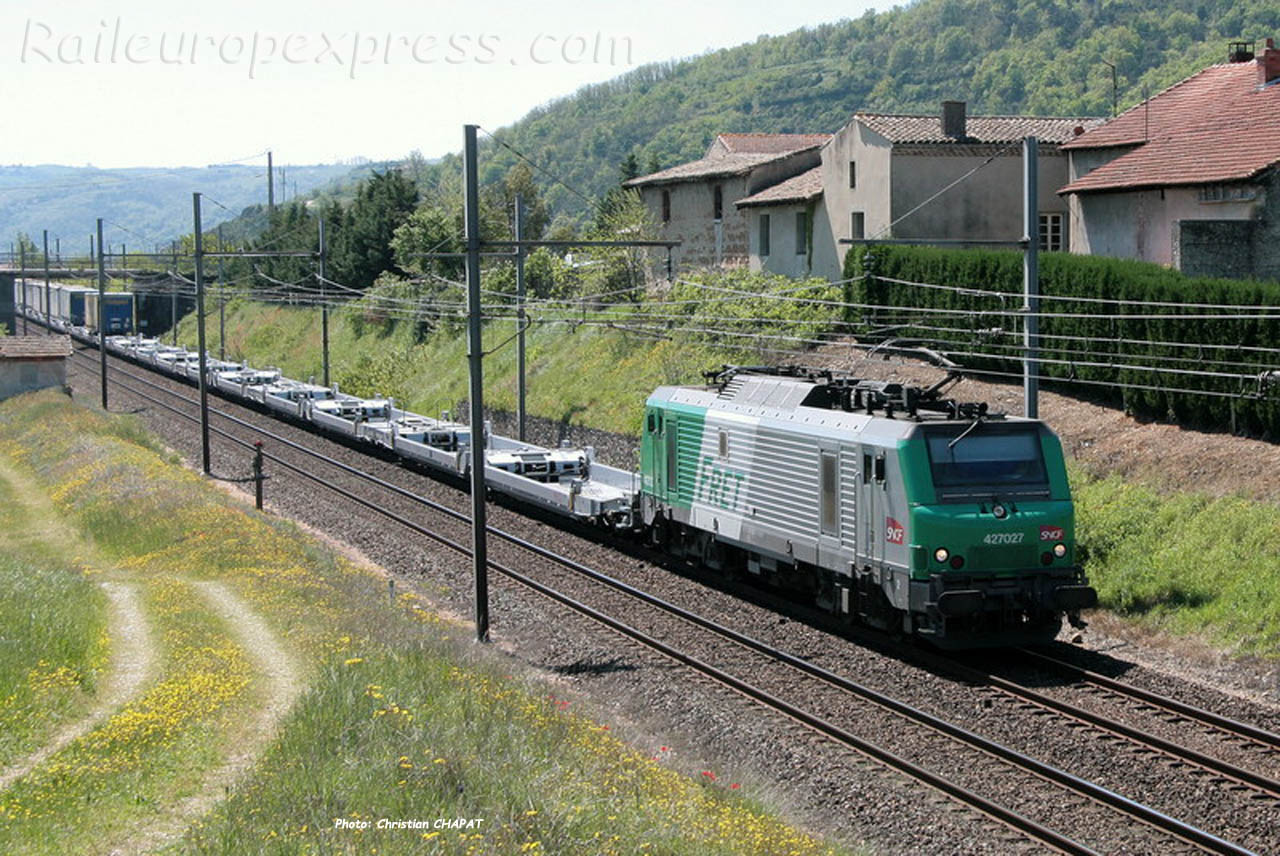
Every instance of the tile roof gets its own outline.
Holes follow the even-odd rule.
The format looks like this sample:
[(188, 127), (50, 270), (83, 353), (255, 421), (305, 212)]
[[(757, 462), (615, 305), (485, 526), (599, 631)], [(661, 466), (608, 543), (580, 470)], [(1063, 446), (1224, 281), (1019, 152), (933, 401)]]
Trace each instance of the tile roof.
[(1214, 65), (1184, 80), (1064, 146), (1067, 151), (1132, 146), (1136, 148), (1059, 189), (1060, 194), (1122, 189), (1202, 184), (1249, 179), (1280, 160), (1280, 82), (1258, 88), (1258, 62)]
[(624, 186), (632, 187), (746, 174), (758, 166), (803, 151), (816, 148), (831, 139), (830, 134), (720, 134), (714, 141), (703, 158), (624, 182)]
[(767, 153), (728, 154), (715, 157), (708, 157), (669, 168), (649, 175), (637, 177), (623, 184), (629, 187), (744, 174), (761, 165), (785, 157), (789, 152), (783, 154)]
[(821, 172), (821, 167), (816, 167), (743, 199), (739, 200), (735, 203), (739, 208), (801, 202), (806, 202), (821, 195), (823, 191)]
[(719, 134), (716, 139), (728, 153), (784, 153), (823, 145), (831, 138), (831, 134), (780, 134), (744, 133), (742, 134)]
[(1043, 143), (1064, 143), (1077, 137), (1077, 129), (1087, 130), (1100, 124), (1103, 120), (1098, 118), (1078, 117), (970, 116), (966, 120), (966, 138), (960, 139), (943, 134), (941, 115), (913, 115), (865, 113), (855, 113), (854, 119), (895, 144), (930, 143), (1010, 143), (1019, 141), (1028, 136), (1035, 136)]
[(0, 359), (44, 359), (69, 357), (72, 352), (70, 336), (37, 336), (11, 337), (0, 337)]

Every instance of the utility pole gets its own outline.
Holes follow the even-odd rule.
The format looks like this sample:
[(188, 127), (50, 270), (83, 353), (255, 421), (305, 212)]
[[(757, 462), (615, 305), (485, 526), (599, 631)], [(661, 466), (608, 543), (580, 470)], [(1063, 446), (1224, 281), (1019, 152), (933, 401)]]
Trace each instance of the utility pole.
[(1118, 113), (1118, 95), (1117, 68), (1115, 64), (1103, 59), (1101, 60), (1110, 70), (1112, 89), (1112, 99), (1113, 105), (1112, 116), (1115, 117)]
[(521, 194), (516, 194), (515, 202), (516, 272), (517, 357), (517, 397), (518, 439), (523, 443), (526, 439), (526, 351), (525, 328), (525, 299), (526, 291), (524, 267), (524, 246), (518, 242), (523, 241), (523, 199)]
[(318, 218), (318, 270), (321, 302), (322, 340), (322, 374), (324, 387), (330, 386), (329, 335), (329, 319), (326, 292), (326, 243), (324, 213), (321, 209)]
[(1036, 137), (1030, 136), (1024, 139), (1023, 151), (1024, 179), (1024, 340), (1024, 415), (1031, 419), (1038, 418), (1039, 363), (1038, 358), (1039, 334), (1039, 285), (1038, 262), (1039, 234), (1038, 201), (1038, 142)]
[(49, 263), (48, 242), (48, 234), (47, 229), (43, 231), (43, 257), (45, 300), (45, 318), (46, 326), (51, 327), (51, 295)]
[(274, 177), (273, 156), (272, 152), (268, 149), (267, 156), (268, 199), (268, 206), (269, 216), (274, 210), (275, 201), (274, 194)]
[[(100, 372), (101, 400), (104, 411), (108, 408), (107, 359), (105, 326), (102, 322), (102, 312), (105, 301), (106, 280), (103, 254), (99, 252), (96, 259), (97, 265), (97, 278), (98, 292)], [(97, 244), (100, 249), (102, 245), (103, 218), (97, 218)], [(91, 239), (91, 256), (92, 254), (92, 237)]]
[(23, 284), (22, 288), (23, 316), (23, 335), (29, 335), (28, 322), (27, 285), (25, 281), (26, 270), (25, 249), (26, 240), (25, 233), (19, 245), (20, 263), (20, 278)]
[(91, 265), (95, 264), (96, 260), (95, 249), (95, 240), (93, 235), (91, 234), (89, 238), (89, 260)]
[(61, 266), (60, 243), (60, 237), (55, 237), (55, 259), (58, 265)]
[(482, 393), (482, 338), (480, 272), (481, 242), (479, 226), (479, 211), (477, 137), (478, 125), (465, 125), (464, 131), (464, 209), (468, 306), (468, 356), (470, 373), (469, 394), (470, 401), (472, 538), (475, 587), (475, 621), (477, 642), (487, 642), (489, 636), (485, 485), (485, 467), (486, 463)]
[(218, 253), (220, 254), (217, 259), (219, 291), (219, 322), (220, 344), (220, 359), (225, 361), (225, 283), (222, 253), (226, 252), (223, 240), (222, 224), (220, 223), (217, 228)]
[(201, 217), (201, 193), (193, 192), (194, 245), (194, 277), (196, 285), (196, 307), (198, 334), (199, 389), (200, 397), (202, 452), (203, 471), (207, 475), (211, 474), (209, 425), (207, 390), (206, 342), (204, 312), (203, 249)]
[(121, 271), (127, 270), (127, 245), (122, 241), (121, 248), (121, 258), (120, 267)]
[(171, 326), (172, 344), (176, 346), (178, 338), (177, 329), (177, 306), (178, 294), (177, 290), (178, 260), (177, 243), (174, 239), (171, 244), (173, 271), (173, 276), (171, 282)]

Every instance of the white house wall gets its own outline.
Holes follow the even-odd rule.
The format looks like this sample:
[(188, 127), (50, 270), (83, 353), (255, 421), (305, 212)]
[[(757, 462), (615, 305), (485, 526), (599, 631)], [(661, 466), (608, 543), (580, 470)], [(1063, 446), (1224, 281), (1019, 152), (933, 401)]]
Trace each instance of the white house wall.
[[(830, 240), (822, 240), (832, 232), (825, 208), (816, 200), (810, 204), (796, 203), (765, 207), (752, 207), (748, 209), (748, 230), (750, 246), (750, 269), (783, 275), (794, 278), (819, 277), (831, 281), (839, 279), (840, 263), (835, 254), (836, 249)], [(796, 216), (802, 212), (808, 214), (813, 240), (806, 240), (803, 245), (804, 252), (797, 252)], [(770, 251), (767, 256), (760, 253), (760, 219), (766, 215), (770, 218)]]
[[(1023, 236), (1024, 196), (1023, 161), (1020, 146), (986, 164), (990, 147), (941, 146), (894, 153), (891, 181), (892, 213), (898, 220), (891, 231), (894, 238), (933, 238), (1017, 241)], [(1038, 213), (1068, 214), (1068, 204), (1055, 192), (1067, 182), (1068, 158), (1058, 150), (1041, 145), (1038, 161)], [(982, 167), (930, 202), (932, 197), (976, 168)]]
[[(891, 145), (887, 139), (855, 121), (842, 128), (822, 149), (822, 217), (816, 219), (814, 242), (814, 266), (816, 275), (838, 280), (849, 245), (840, 242), (851, 237), (851, 214), (858, 210), (864, 213), (864, 236), (869, 237), (887, 229), (890, 221), (891, 163)], [(850, 187), (849, 163), (856, 162), (856, 187)]]
[(1250, 220), (1257, 216), (1259, 201), (1201, 201), (1199, 188), (1167, 188), (1161, 189), (1081, 194), (1072, 194), (1070, 198), (1071, 217), (1070, 248), (1073, 253), (1136, 259), (1166, 265), (1173, 265), (1173, 235), (1179, 220)]

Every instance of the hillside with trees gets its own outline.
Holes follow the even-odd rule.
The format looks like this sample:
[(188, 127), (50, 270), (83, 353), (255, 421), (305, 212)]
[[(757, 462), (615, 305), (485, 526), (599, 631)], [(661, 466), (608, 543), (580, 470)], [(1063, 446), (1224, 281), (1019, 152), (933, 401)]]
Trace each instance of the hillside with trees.
[[(834, 132), (857, 110), (933, 112), (944, 99), (967, 100), (970, 114), (1111, 115), (1113, 104), (1112, 70), (1115, 66), (1115, 102), (1121, 111), (1211, 63), (1225, 61), (1229, 41), (1280, 37), (1280, 6), (1270, 0), (922, 0), (887, 12), (817, 26), (688, 59), (648, 65), (538, 108), (496, 136), (544, 167), (561, 185), (540, 174), (552, 210), (582, 218), (587, 210), (585, 199), (599, 198), (615, 179), (618, 165), (633, 156), (644, 173), (701, 156), (716, 134), (728, 132)], [(498, 181), (519, 158), (512, 150), (491, 144), (483, 156), (482, 176)], [(438, 168), (458, 171), (457, 157), (449, 157)]]
[[(970, 114), (1104, 115), (1130, 106), (1210, 64), (1225, 60), (1228, 42), (1280, 36), (1280, 7), (1268, 0), (921, 0), (905, 7), (805, 29), (692, 58), (649, 65), (532, 110), (520, 121), (481, 138), (482, 221), (487, 235), (509, 235), (516, 192), (527, 200), (531, 235), (614, 237), (608, 223), (625, 222), (628, 229), (644, 228), (635, 210), (617, 197), (620, 180), (699, 157), (718, 132), (835, 132), (856, 110), (934, 112), (944, 98), (967, 100)], [(460, 277), (457, 259), (427, 260), (422, 254), (461, 250), (461, 162), (456, 152), (431, 163), (415, 152), (392, 171), (416, 190), (417, 208), (405, 204), (407, 189), (395, 189), (389, 212), (374, 210), (391, 186), (388, 172), (355, 187), (342, 185), (319, 206), (280, 209), (272, 223), (257, 208), (231, 224), (228, 235), (258, 236), (257, 246), (314, 245), (316, 207), (323, 208), (332, 233), (330, 276), (363, 290), (385, 271), (401, 275)], [(587, 259), (610, 270), (608, 282), (629, 281), (634, 264), (618, 254)], [(543, 252), (534, 269), (564, 278), (564, 264)], [(265, 266), (281, 281), (299, 279), (298, 265), (285, 262)], [(381, 189), (370, 196), (365, 185), (377, 183)], [(375, 249), (377, 239), (393, 243)]]

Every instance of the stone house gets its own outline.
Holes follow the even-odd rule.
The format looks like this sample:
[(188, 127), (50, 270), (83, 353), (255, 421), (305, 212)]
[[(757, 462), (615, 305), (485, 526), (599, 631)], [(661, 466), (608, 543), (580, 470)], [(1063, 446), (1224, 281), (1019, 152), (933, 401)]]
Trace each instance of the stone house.
[(1067, 159), (1060, 146), (1102, 121), (1088, 118), (1050, 118), (1007, 116), (967, 116), (964, 102), (947, 101), (938, 115), (910, 115), (859, 112), (821, 148), (819, 162), (812, 170), (737, 202), (747, 219), (751, 268), (795, 276), (816, 276), (832, 281), (840, 279), (848, 242), (876, 238), (932, 241), (1017, 241), (1023, 234), (1022, 140), (1028, 136), (1038, 137), (1040, 247), (1049, 251), (1067, 249), (1067, 204), (1054, 193), (1067, 176)]
[(1071, 252), (1138, 259), (1170, 266), (1192, 275), (1280, 279), (1280, 53), (1269, 38), (1261, 55), (1254, 56), (1251, 43), (1233, 43), (1228, 62), (1208, 67), (1065, 145), (1070, 167), (1069, 182), (1059, 190), (1069, 205)]
[(817, 166), (819, 148), (830, 136), (826, 134), (721, 134), (712, 142), (703, 158), (625, 182), (625, 186), (637, 189), (660, 229), (660, 239), (683, 241), (673, 252), (673, 261), (680, 268), (739, 266), (748, 264), (747, 219), (734, 203)]
[(0, 340), (0, 400), (30, 391), (52, 387), (61, 388), (66, 387), (66, 360), (72, 354), (71, 341), (68, 336), (2, 336)]

